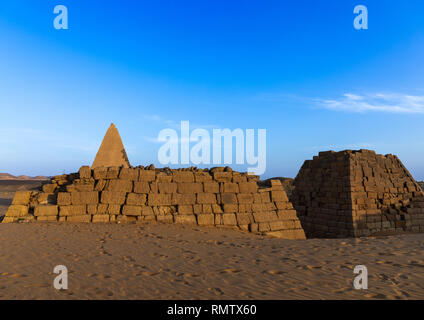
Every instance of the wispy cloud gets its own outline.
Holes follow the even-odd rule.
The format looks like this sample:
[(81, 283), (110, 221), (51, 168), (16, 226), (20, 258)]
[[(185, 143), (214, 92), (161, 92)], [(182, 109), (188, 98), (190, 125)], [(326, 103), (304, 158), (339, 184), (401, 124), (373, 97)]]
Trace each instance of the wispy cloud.
[(374, 112), (401, 113), (408, 114), (424, 114), (424, 96), (410, 95), (406, 94), (390, 93), (391, 94), (381, 93), (360, 95), (351, 93), (347, 93), (337, 99), (315, 99), (317, 105), (324, 108), (337, 111), (342, 111), (362, 113), (371, 111)]

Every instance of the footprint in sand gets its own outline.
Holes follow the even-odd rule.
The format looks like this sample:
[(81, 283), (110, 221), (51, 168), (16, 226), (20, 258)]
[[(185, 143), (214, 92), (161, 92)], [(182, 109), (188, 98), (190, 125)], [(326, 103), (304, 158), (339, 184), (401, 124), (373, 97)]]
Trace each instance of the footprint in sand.
[(238, 269), (230, 268), (229, 269), (225, 269), (220, 271), (221, 274), (226, 273), (230, 273), (232, 274), (241, 272), (243, 270)]

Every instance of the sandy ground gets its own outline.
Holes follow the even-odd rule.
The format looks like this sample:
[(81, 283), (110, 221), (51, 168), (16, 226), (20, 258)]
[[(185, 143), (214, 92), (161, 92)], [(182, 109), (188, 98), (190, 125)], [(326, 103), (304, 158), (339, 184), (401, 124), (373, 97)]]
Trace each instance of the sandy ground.
[[(424, 299), (424, 234), (414, 234), (376, 238), (329, 240), (286, 240), (263, 237), (227, 229), (205, 228), (176, 225), (30, 223), (26, 224), (0, 224), (0, 299), (374, 299)], [(369, 276), (369, 290), (353, 290), (354, 265), (367, 265)], [(69, 290), (59, 291), (53, 288), (54, 273), (53, 268), (57, 265), (65, 265), (69, 271)]]

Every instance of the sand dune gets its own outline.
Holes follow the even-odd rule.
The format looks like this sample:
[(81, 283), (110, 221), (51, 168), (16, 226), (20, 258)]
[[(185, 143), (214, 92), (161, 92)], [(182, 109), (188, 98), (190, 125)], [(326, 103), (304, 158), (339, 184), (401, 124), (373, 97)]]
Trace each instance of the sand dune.
[[(342, 239), (285, 240), (263, 237), (227, 229), (203, 228), (176, 225), (62, 224), (0, 224), (0, 299), (331, 299), (424, 299), (424, 257), (422, 250), (424, 243), (424, 233), (380, 238)], [(60, 264), (65, 265), (69, 270), (69, 290), (60, 292), (53, 288), (53, 267)], [(359, 264), (367, 265), (369, 274), (369, 289), (361, 291), (354, 290), (352, 284), (354, 278), (353, 267)]]

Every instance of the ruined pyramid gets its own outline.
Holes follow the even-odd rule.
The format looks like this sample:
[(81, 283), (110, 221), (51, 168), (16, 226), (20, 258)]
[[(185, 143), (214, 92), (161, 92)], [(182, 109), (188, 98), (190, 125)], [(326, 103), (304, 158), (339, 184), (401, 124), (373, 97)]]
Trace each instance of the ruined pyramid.
[(383, 234), (403, 231), (424, 232), (424, 204), (423, 191), (396, 155), (380, 155), (370, 150), (363, 150), (355, 151), (347, 150), (339, 152), (329, 151), (320, 153), (311, 160), (305, 161), (294, 182), (295, 187), (291, 199), (308, 237), (356, 237)]
[(106, 133), (99, 149), (97, 153), (94, 161), (91, 167), (93, 168), (102, 167), (110, 167), (114, 166), (127, 168), (130, 167), (126, 152), (124, 147), (119, 133), (117, 129), (112, 122)]

